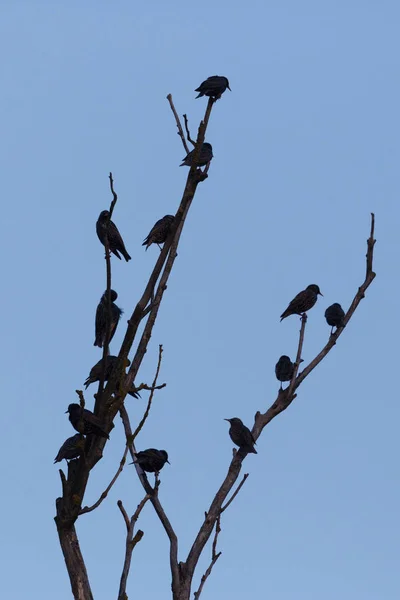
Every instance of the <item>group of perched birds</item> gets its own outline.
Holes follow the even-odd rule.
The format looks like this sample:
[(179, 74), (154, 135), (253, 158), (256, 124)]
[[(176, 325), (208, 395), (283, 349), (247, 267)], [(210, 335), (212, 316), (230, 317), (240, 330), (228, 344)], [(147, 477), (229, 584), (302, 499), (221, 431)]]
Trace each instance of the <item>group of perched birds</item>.
[[(303, 315), (315, 305), (319, 294), (322, 296), (319, 286), (315, 284), (310, 284), (307, 288), (298, 293), (288, 306), (281, 316), (281, 321), (289, 316), (296, 314)], [(229, 434), (233, 442), (243, 451), (247, 453), (257, 453), (254, 447), (255, 441), (252, 433), (243, 423), (240, 419), (235, 417), (230, 419), (224, 419), (230, 422)], [(295, 365), (288, 356), (282, 354), (275, 366), (275, 371), (276, 377), (281, 383), (281, 390), (283, 382), (291, 381), (293, 377), (295, 369)], [(342, 328), (345, 326), (344, 319), (346, 314), (339, 303), (334, 303), (326, 309), (325, 316), (327, 323), (332, 327), (331, 334), (333, 333), (333, 328)]]
[[(71, 424), (78, 433), (65, 441), (53, 462), (76, 459), (84, 452), (85, 435), (93, 435), (110, 438), (100, 419), (89, 410), (76, 403), (71, 403), (67, 411)], [(123, 311), (115, 303), (118, 297), (118, 293), (110, 289), (110, 296), (104, 291), (97, 308), (95, 322), (95, 346), (103, 349), (108, 335), (108, 344), (112, 340)], [(121, 254), (127, 262), (131, 259), (118, 228), (110, 218), (110, 211), (104, 210), (100, 214), (96, 224), (96, 232), (101, 243), (121, 261)], [(291, 315), (303, 315), (315, 305), (319, 294), (323, 296), (317, 284), (311, 284), (295, 296), (281, 316), (281, 321)], [(230, 423), (229, 434), (232, 441), (243, 452), (256, 454), (255, 441), (252, 433), (238, 417), (226, 419)], [(168, 461), (167, 451), (150, 448), (136, 453), (134, 462), (138, 464), (143, 471), (158, 473)], [(167, 215), (157, 221), (142, 244), (148, 249), (150, 245), (155, 244), (159, 246), (165, 242), (171, 232), (175, 219), (174, 215)], [(196, 98), (205, 96), (218, 100), (226, 90), (230, 88), (228, 78), (221, 76), (210, 76), (195, 91), (200, 92)], [(106, 359), (106, 369), (102, 359), (93, 366), (84, 384), (86, 389), (90, 384), (102, 380), (109, 381), (119, 357), (110, 355)], [(287, 355), (281, 355), (275, 367), (276, 377), (281, 383), (291, 381), (296, 366)], [(326, 322), (333, 328), (341, 328), (345, 326), (344, 321), (345, 314), (340, 304), (334, 303), (325, 310)], [(211, 143), (204, 142), (198, 158), (197, 167), (207, 166), (213, 158)], [(194, 150), (187, 154), (180, 166), (192, 166)], [(136, 398), (140, 396), (134, 386), (127, 393)], [(109, 299), (111, 304), (111, 321), (107, 332), (107, 326), (109, 319)], [(125, 368), (129, 366), (130, 361), (126, 360)], [(126, 374), (124, 368), (121, 377)]]

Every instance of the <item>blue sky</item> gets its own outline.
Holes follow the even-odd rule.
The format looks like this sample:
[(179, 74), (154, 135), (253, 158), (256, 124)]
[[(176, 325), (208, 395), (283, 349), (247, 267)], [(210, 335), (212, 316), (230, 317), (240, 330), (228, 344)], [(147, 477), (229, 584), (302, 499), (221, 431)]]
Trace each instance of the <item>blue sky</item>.
[[(178, 207), (188, 170), (178, 167), (184, 155), (165, 96), (171, 91), (179, 114), (188, 113), (193, 134), (205, 109), (205, 99), (195, 100), (194, 89), (210, 74), (228, 75), (232, 88), (214, 108), (207, 138), (215, 151), (209, 179), (200, 186), (183, 233), (178, 256), (139, 379), (150, 383), (156, 366), (158, 343), (165, 345), (160, 379), (169, 385), (157, 395), (149, 423), (138, 440), (138, 447), (167, 448), (171, 462), (162, 473), (161, 498), (180, 539), (180, 557), (183, 561), (209, 503), (226, 472), (232, 449), (225, 417), (239, 416), (250, 426), (255, 410), (266, 410), (278, 391), (273, 368), (280, 354), (295, 355), (299, 324), (294, 316), (280, 323), (279, 316), (293, 296), (310, 283), (318, 283), (324, 295), (310, 313), (303, 356), (308, 362), (330, 335), (322, 313), (336, 300), (346, 308), (363, 279), (370, 211), (376, 211), (376, 279), (337, 347), (302, 387), (292, 407), (268, 426), (258, 444), (258, 455), (248, 457), (243, 471), (251, 474), (241, 493), (223, 517), (219, 560), (201, 598), (272, 597), (276, 600), (393, 600), (399, 597), (399, 404), (393, 378), (397, 372), (399, 223), (399, 7), (397, 2), (239, 2), (89, 2), (3, 2), (1, 9), (2, 93), (2, 233), (3, 317), (1, 359), (3, 367), (1, 537), (2, 588), (7, 598), (70, 599), (71, 593), (53, 521), (60, 482), (53, 459), (64, 439), (74, 433), (64, 412), (100, 355), (93, 345), (95, 307), (105, 288), (103, 250), (94, 233), (98, 213), (110, 205), (107, 175), (112, 170), (119, 199), (114, 215), (133, 260), (128, 264), (113, 260), (113, 286), (126, 313), (110, 348), (117, 354), (126, 321), (143, 289), (159, 250), (152, 246), (146, 254), (140, 244), (156, 220)], [(143, 494), (132, 468), (128, 466), (101, 508), (79, 519), (78, 532), (96, 600), (116, 597), (123, 560), (125, 528), (115, 502), (121, 498), (131, 514)], [(135, 550), (127, 595), (146, 599), (170, 597), (167, 539), (150, 505), (139, 519), (146, 536)], [(92, 474), (85, 502), (94, 502), (113, 475), (125, 447), (118, 419), (105, 455)], [(146, 398), (127, 404), (133, 425), (141, 417)]]

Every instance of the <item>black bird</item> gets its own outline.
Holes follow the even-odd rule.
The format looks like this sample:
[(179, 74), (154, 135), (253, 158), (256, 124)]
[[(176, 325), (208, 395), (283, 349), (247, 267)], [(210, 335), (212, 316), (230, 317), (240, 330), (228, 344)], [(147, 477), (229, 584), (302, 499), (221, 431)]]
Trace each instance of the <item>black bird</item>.
[(241, 449), (248, 453), (257, 453), (254, 447), (255, 441), (253, 436), (251, 432), (243, 423), (240, 418), (232, 418), (230, 419), (223, 419), (229, 421), (230, 425), (229, 433), (231, 440)]
[(126, 249), (122, 238), (116, 226), (112, 220), (108, 221), (110, 213), (106, 209), (100, 213), (100, 214), (96, 224), (96, 231), (99, 239), (104, 246), (105, 246), (106, 235), (108, 234), (108, 242), (110, 251), (121, 260), (120, 252), (128, 263), (131, 258)]
[[(197, 166), (200, 167), (207, 165), (211, 161), (213, 157), (212, 147), (210, 143), (204, 142), (199, 155)], [(179, 166), (187, 166), (191, 167), (194, 153), (194, 150), (193, 150), (187, 154), (187, 156), (183, 160), (182, 164)]]
[(76, 431), (85, 435), (92, 434), (109, 439), (108, 433), (104, 431), (103, 424), (99, 418), (95, 416), (92, 412), (86, 409), (82, 409), (80, 405), (76, 403), (73, 403), (68, 406), (66, 413), (69, 413), (69, 420)]
[(345, 326), (344, 323), (345, 312), (344, 311), (339, 303), (334, 303), (326, 309), (325, 313), (325, 317), (328, 325), (332, 326), (331, 335), (333, 331), (333, 327), (340, 328)]
[(154, 472), (158, 473), (162, 469), (166, 462), (169, 464), (167, 451), (163, 450), (158, 450), (153, 448), (149, 448), (149, 449), (135, 453), (135, 458), (134, 463), (130, 464), (138, 463), (143, 470), (147, 472)]
[[(108, 314), (107, 292), (104, 292), (97, 307), (95, 321), (95, 337), (94, 346), (103, 347), (106, 337)], [(109, 342), (110, 343), (114, 335), (120, 318), (124, 311), (113, 302), (118, 298), (118, 294), (114, 290), (110, 290), (111, 304), (111, 318)]]
[(162, 219), (158, 220), (153, 227), (148, 235), (141, 245), (146, 246), (146, 252), (150, 245), (154, 243), (158, 245), (165, 242), (171, 230), (172, 225), (175, 217), (172, 215), (165, 215)]
[(282, 382), (289, 381), (291, 380), (294, 372), (295, 365), (291, 361), (289, 357), (283, 354), (278, 361), (275, 366), (275, 373), (277, 378), (281, 383), (281, 389), (282, 387)]
[(54, 464), (63, 460), (63, 459), (70, 460), (77, 458), (80, 456), (83, 450), (85, 442), (85, 438), (82, 434), (78, 433), (71, 437), (66, 440), (61, 447), (55, 459), (54, 460)]
[(315, 304), (317, 300), (318, 295), (323, 295), (320, 291), (319, 286), (315, 284), (311, 284), (304, 290), (297, 294), (293, 300), (289, 304), (286, 310), (282, 313), (281, 317), (281, 321), (285, 318), (291, 315), (296, 314), (301, 314), (306, 312), (312, 308)]
[[(90, 384), (101, 380), (102, 375), (103, 371), (103, 359), (101, 359), (92, 368), (87, 379), (84, 384), (86, 389)], [(108, 381), (111, 376), (113, 370), (118, 360), (118, 356), (107, 356), (105, 376), (104, 377), (104, 381)], [(130, 395), (136, 398), (140, 398), (140, 394), (136, 390), (136, 389), (133, 385), (132, 388), (128, 393)], [(130, 360), (126, 359), (125, 363), (126, 367), (130, 365)], [(117, 383), (118, 388), (120, 383)]]
[(195, 97), (198, 98), (204, 96), (212, 97), (216, 99), (220, 98), (227, 88), (231, 91), (231, 89), (229, 86), (229, 82), (227, 78), (223, 76), (219, 76), (215, 75), (209, 77), (204, 81), (201, 84), (195, 91), (200, 93)]

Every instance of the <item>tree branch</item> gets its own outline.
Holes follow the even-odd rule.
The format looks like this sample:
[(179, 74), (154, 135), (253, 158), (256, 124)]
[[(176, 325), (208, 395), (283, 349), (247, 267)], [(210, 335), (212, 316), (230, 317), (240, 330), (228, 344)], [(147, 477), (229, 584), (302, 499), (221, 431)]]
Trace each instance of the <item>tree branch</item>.
[(217, 543), (219, 534), (221, 530), (220, 523), (220, 515), (216, 519), (215, 532), (214, 539), (212, 545), (212, 555), (210, 564), (201, 579), (200, 584), (198, 590), (194, 594), (194, 600), (198, 600), (199, 599), (205, 583), (207, 579), (211, 573), (213, 567), (219, 558), (222, 552), (216, 552)]
[[(225, 499), (235, 483), (239, 475), (243, 461), (247, 455), (237, 452), (231, 462), (226, 476), (214, 498), (190, 550), (186, 562), (180, 566), (185, 575), (186, 587), (190, 590), (190, 584), (200, 556), (212, 532), (216, 522), (221, 513), (221, 508)], [(295, 396), (294, 392), (306, 377), (329, 352), (344, 329), (340, 327), (330, 338), (328, 342), (318, 355), (311, 362), (294, 380), (294, 385), (290, 384), (288, 388), (279, 391), (277, 399), (265, 413), (256, 412), (255, 421), (252, 431), (254, 438), (258, 439), (265, 426), (281, 412), (287, 408)], [(375, 277), (373, 270), (373, 251), (375, 243), (374, 234), (374, 217), (372, 213), (370, 237), (367, 242), (367, 266), (365, 280), (358, 290), (345, 317), (345, 325), (350, 320), (369, 286)], [(296, 361), (296, 369), (299, 367), (304, 334), (305, 320), (302, 319), (302, 324)], [(289, 397), (290, 386), (292, 387), (291, 396)]]
[(222, 507), (221, 506), (220, 514), (222, 514), (229, 506), (233, 501), (237, 495), (247, 479), (249, 475), (249, 473), (245, 473), (242, 479), (242, 480), (233, 494), (227, 503)]
[(128, 451), (128, 447), (126, 444), (125, 450), (120, 462), (118, 469), (107, 488), (103, 491), (99, 498), (93, 505), (89, 507), (87, 506), (81, 509), (79, 514), (81, 515), (92, 511), (96, 509), (103, 501), (107, 496), (109, 492), (115, 483), (123, 469), (126, 462), (126, 458)]
[(147, 493), (146, 495), (139, 504), (134, 514), (129, 521), (127, 514), (123, 506), (121, 501), (118, 501), (118, 505), (123, 515), (127, 528), (126, 546), (124, 563), (120, 581), (118, 600), (127, 600), (126, 588), (131, 562), (133, 550), (137, 543), (142, 539), (144, 532), (139, 529), (133, 537), (135, 525), (144, 506), (149, 499), (149, 495)]
[(187, 138), (188, 142), (189, 141), (194, 147), (196, 143), (191, 139), (190, 132), (188, 126), (188, 119), (186, 114), (183, 115), (185, 127)]
[(163, 347), (160, 343), (159, 348), (159, 354), (157, 367), (151, 391), (145, 413), (144, 413), (143, 417), (133, 433), (132, 441), (134, 441), (139, 433), (143, 427), (148, 417), (152, 403), (153, 398), (155, 389), (159, 389), (156, 386), (160, 370), (162, 358)]
[(178, 134), (181, 138), (184, 148), (187, 154), (190, 152), (186, 142), (181, 123), (178, 115), (173, 103), (172, 96), (173, 95), (169, 94), (167, 96), (168, 103), (169, 101), (170, 106), (175, 118), (178, 130)]

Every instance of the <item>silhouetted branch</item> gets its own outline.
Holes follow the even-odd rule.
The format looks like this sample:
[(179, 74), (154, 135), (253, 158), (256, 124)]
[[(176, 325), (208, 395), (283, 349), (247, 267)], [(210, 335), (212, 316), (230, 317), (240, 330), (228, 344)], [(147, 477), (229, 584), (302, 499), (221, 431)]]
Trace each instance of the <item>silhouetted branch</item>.
[(123, 515), (127, 528), (125, 558), (121, 576), (118, 600), (127, 600), (126, 587), (130, 568), (132, 553), (134, 548), (138, 542), (142, 539), (144, 532), (139, 529), (133, 537), (135, 525), (144, 506), (149, 499), (149, 495), (146, 495), (139, 504), (134, 514), (129, 521), (127, 514), (123, 506), (121, 501), (118, 501), (118, 505)]
[(114, 208), (118, 198), (117, 194), (114, 189), (114, 182), (112, 172), (110, 172), (109, 175), (110, 189), (113, 196), (113, 199), (111, 203), (109, 211), (110, 213), (110, 219), (111, 219)]
[(184, 147), (187, 154), (188, 154), (190, 150), (189, 149), (187, 145), (182, 127), (179, 117), (173, 103), (172, 96), (173, 95), (169, 94), (167, 96), (168, 103), (169, 101), (170, 106), (175, 118), (178, 130), (178, 134), (181, 138)]
[(121, 500), (118, 500), (117, 505), (119, 508), (124, 519), (126, 525), (127, 531), (129, 531), (130, 521), (127, 513), (125, 509)]
[(198, 600), (200, 596), (203, 589), (205, 583), (207, 579), (211, 573), (213, 567), (219, 558), (222, 552), (216, 552), (217, 543), (219, 534), (221, 530), (220, 523), (220, 516), (218, 516), (216, 521), (215, 528), (215, 532), (214, 539), (212, 545), (212, 555), (210, 564), (202, 577), (198, 590), (194, 594), (194, 600)]
[[(142, 485), (148, 495), (157, 515), (163, 526), (166, 532), (170, 542), (170, 564), (172, 579), (172, 589), (174, 594), (178, 594), (180, 582), (180, 576), (178, 562), (178, 540), (174, 530), (162, 506), (156, 493), (158, 486), (153, 489), (148, 482), (146, 475), (143, 472), (138, 463), (134, 463), (137, 474)], [(132, 431), (128, 414), (123, 404), (120, 409), (120, 414), (123, 424), (127, 441), (129, 445), (129, 451), (134, 461), (136, 451), (134, 442), (131, 442), (132, 438)]]
[(196, 143), (191, 139), (190, 133), (188, 125), (188, 119), (186, 114), (183, 115), (184, 120), (187, 139), (194, 147)]
[(155, 389), (157, 389), (156, 385), (160, 370), (162, 358), (163, 347), (160, 343), (159, 348), (159, 354), (157, 367), (151, 391), (145, 413), (144, 413), (143, 417), (134, 432), (132, 440), (133, 442), (143, 427), (148, 417), (150, 410)]
[(305, 329), (307, 321), (307, 314), (303, 313), (301, 317), (301, 326), (300, 330), (298, 348), (294, 368), (293, 374), (288, 387), (285, 391), (285, 397), (289, 403), (294, 399), (293, 391), (300, 364), (302, 360), (302, 350), (304, 341)]
[(87, 506), (81, 509), (80, 515), (91, 512), (99, 506), (107, 496), (109, 492), (115, 483), (123, 469), (126, 462), (126, 458), (128, 451), (128, 446), (126, 445), (124, 453), (117, 471), (112, 479), (110, 483), (107, 487), (102, 493), (98, 500), (90, 507)]
[(222, 514), (229, 506), (233, 501), (237, 495), (247, 479), (249, 475), (249, 473), (245, 473), (242, 479), (242, 480), (233, 494), (229, 500), (225, 505), (221, 507), (220, 514)]
[(79, 398), (79, 402), (82, 409), (85, 407), (85, 401), (84, 397), (83, 392), (82, 390), (75, 390), (75, 391)]

